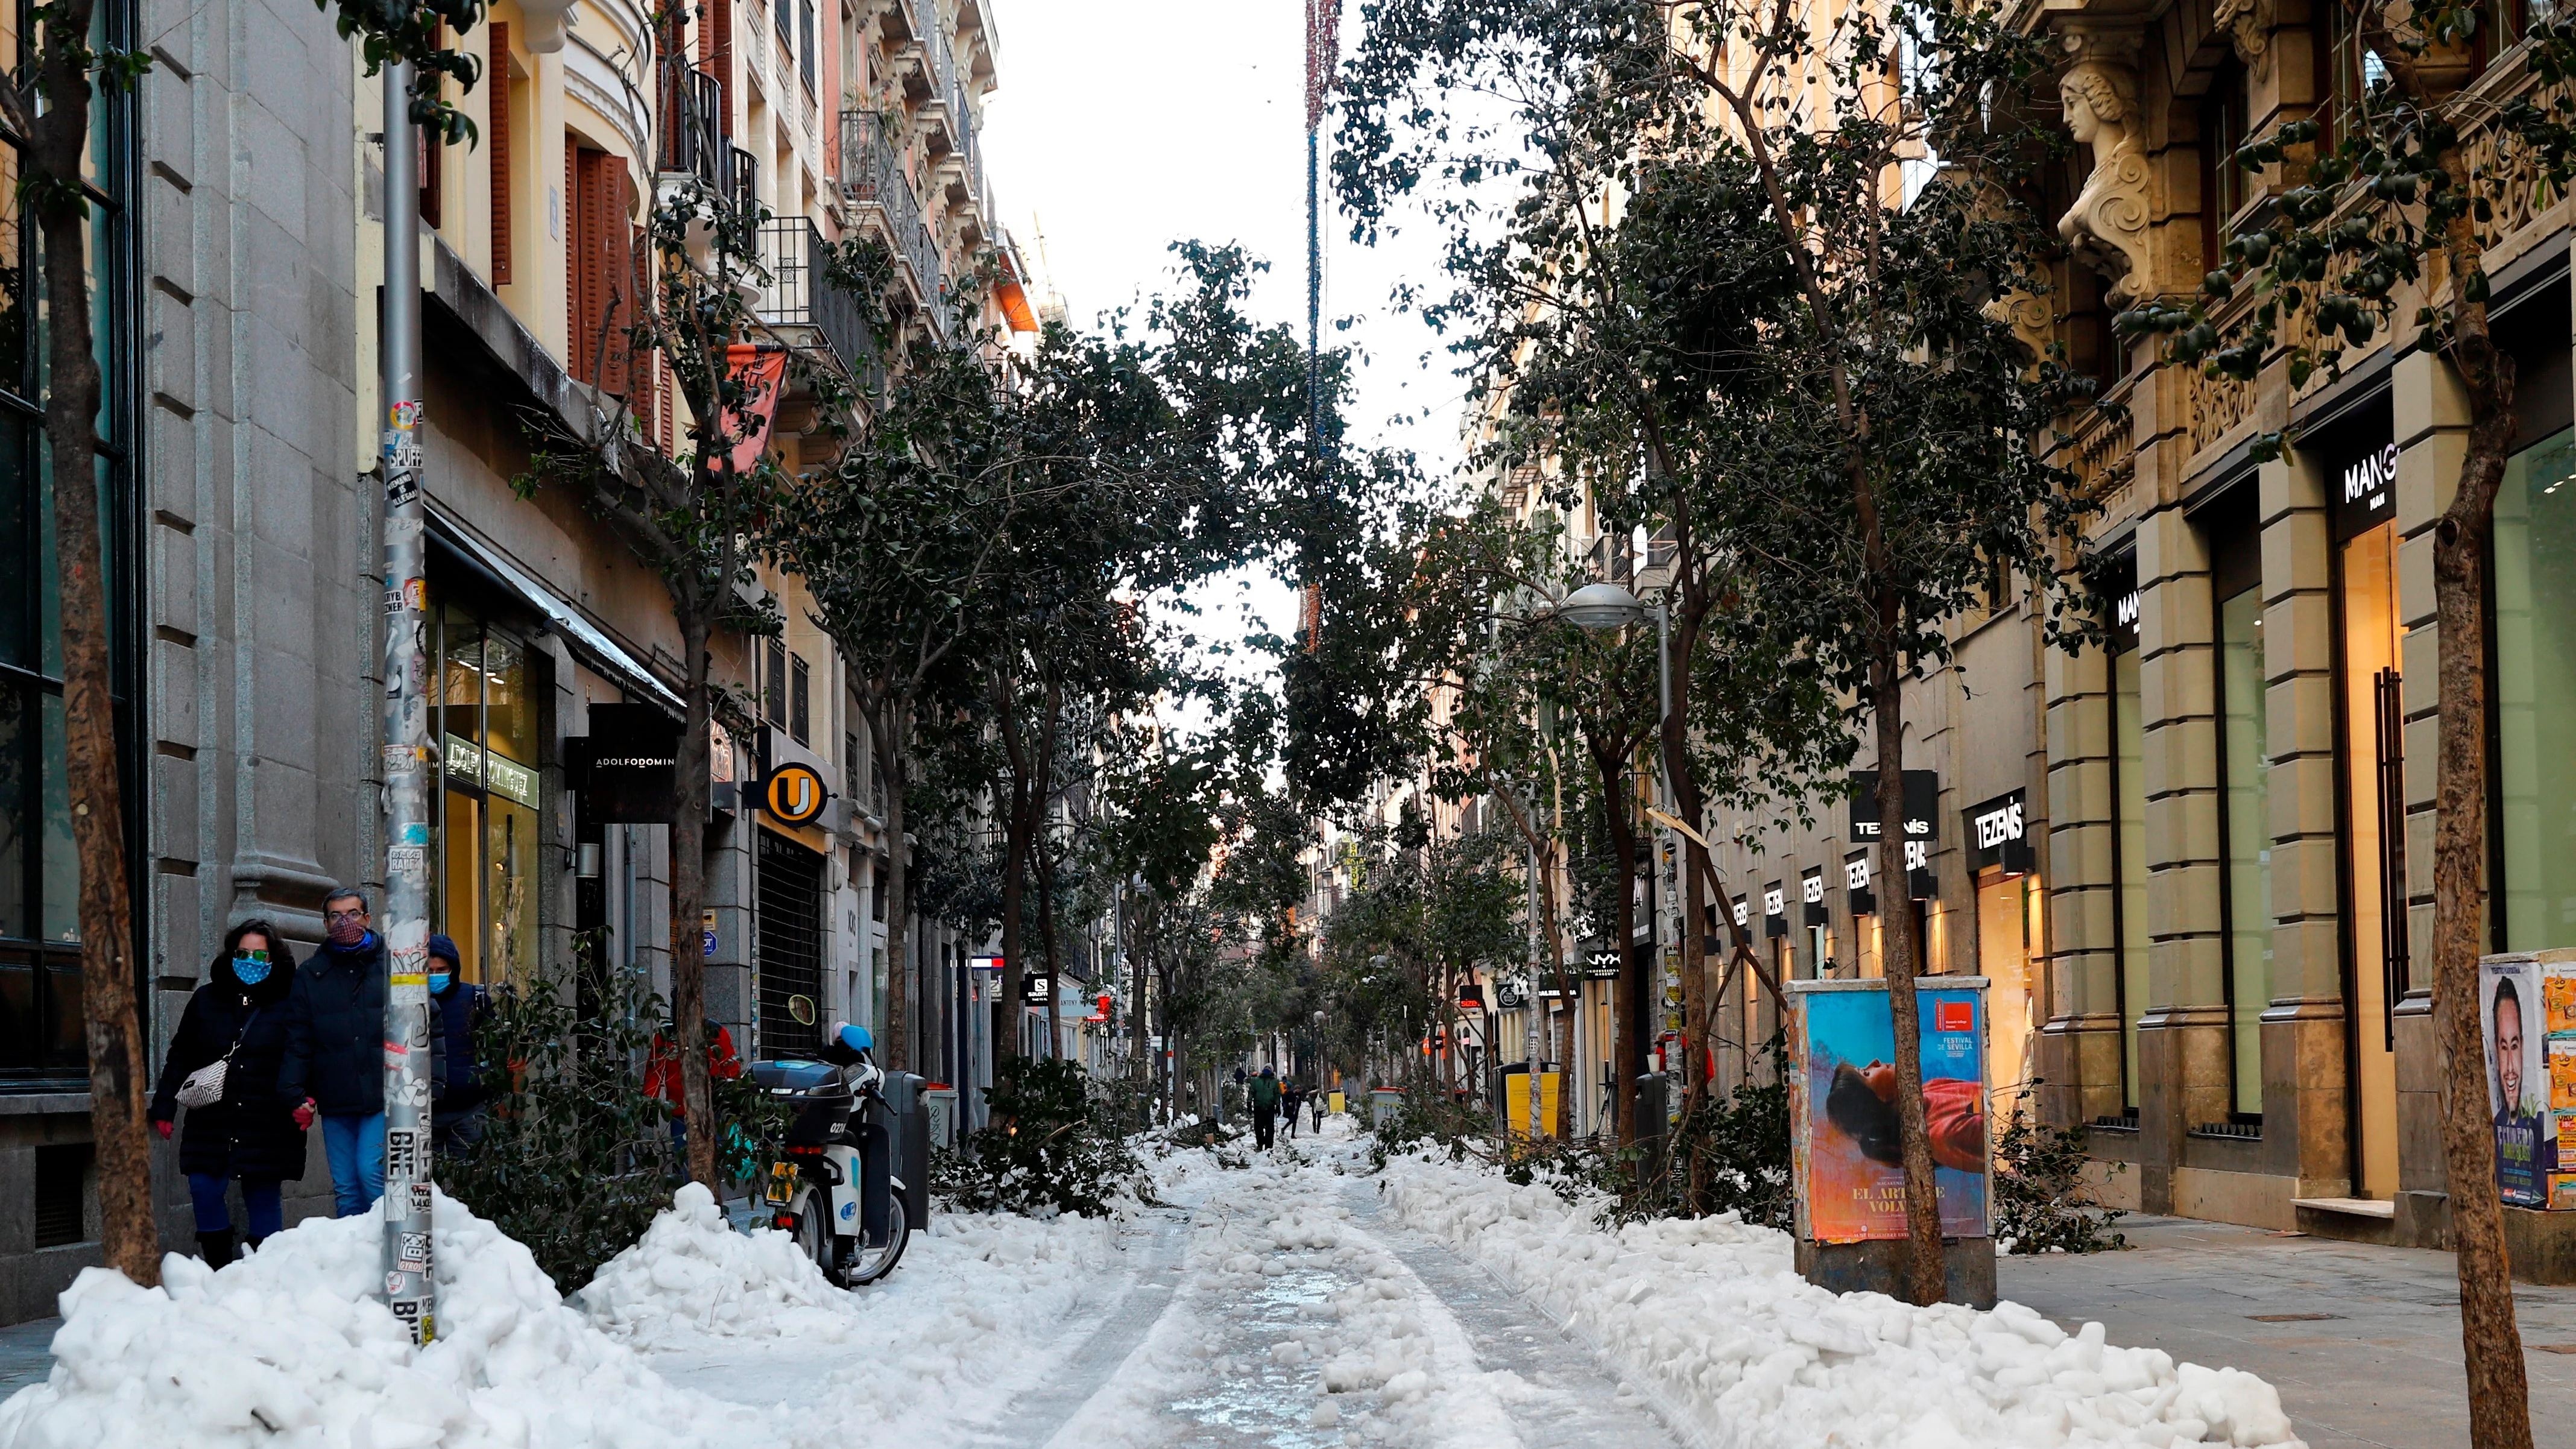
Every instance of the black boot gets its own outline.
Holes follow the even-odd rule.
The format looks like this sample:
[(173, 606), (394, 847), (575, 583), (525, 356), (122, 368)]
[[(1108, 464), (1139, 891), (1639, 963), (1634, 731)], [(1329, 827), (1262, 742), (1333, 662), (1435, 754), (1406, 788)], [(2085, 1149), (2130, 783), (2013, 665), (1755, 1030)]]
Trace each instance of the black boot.
[(235, 1260), (235, 1232), (229, 1228), (216, 1233), (199, 1233), (198, 1238), (201, 1258), (212, 1268), (219, 1269)]
[(245, 1256), (258, 1250), (265, 1240), (261, 1237), (252, 1237), (246, 1236), (243, 1240), (243, 1252)]

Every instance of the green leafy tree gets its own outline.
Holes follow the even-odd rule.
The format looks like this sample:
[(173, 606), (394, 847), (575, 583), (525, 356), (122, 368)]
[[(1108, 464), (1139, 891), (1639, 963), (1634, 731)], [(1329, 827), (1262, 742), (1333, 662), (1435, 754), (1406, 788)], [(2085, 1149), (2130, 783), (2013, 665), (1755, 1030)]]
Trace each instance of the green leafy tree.
[[(1677, 553), (1671, 612), (1677, 700), (1662, 741), (1667, 782), (1682, 819), (1704, 828), (1707, 799), (1691, 763), (1691, 737), (1754, 738), (1794, 776), (1847, 755), (1851, 733), (1865, 727), (1881, 760), (1882, 879), (1902, 880), (1901, 689), (1948, 656), (1947, 620), (1976, 603), (1998, 569), (2064, 594), (2058, 566), (2082, 513), (2034, 443), (2077, 396), (2061, 367), (2031, 361), (1991, 303), (2006, 291), (2036, 291), (2055, 238), (2007, 183), (2050, 143), (2018, 103), (2044, 58), (1993, 9), (1965, 0), (1830, 15), (1739, 0), (1389, 0), (1349, 70), (1338, 185), (1364, 231), (1429, 177), (1461, 184), (1435, 206), (1454, 227), (1458, 291), (1437, 310), (1470, 327), (1468, 346), (1524, 425), (1531, 452), (1564, 456), (1613, 527), (1663, 530)], [(1945, 1287), (1938, 1212), (1914, 1040), (1920, 947), (1908, 913), (1885, 918), (1903, 1124), (1910, 1297), (1935, 1302)], [(1778, 668), (1780, 703), (1735, 717), (1713, 715), (1697, 696), (1708, 675), (1757, 661)], [(1452, 124), (1441, 98), (1502, 96), (1507, 120)], [(1685, 920), (1699, 918), (1707, 852), (1687, 844)], [(1514, 183), (1501, 212), (1475, 184), (1488, 176)], [(1685, 931), (1685, 991), (1698, 983), (1696, 931)], [(1936, 150), (1949, 181), (1915, 185)]]

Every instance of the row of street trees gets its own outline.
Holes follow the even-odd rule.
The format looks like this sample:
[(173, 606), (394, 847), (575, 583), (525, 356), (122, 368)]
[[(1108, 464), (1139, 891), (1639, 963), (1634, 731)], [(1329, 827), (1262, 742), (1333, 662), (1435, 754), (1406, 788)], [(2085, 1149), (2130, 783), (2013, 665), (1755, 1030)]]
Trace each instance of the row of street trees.
[[(2055, 462), (2097, 384), (2015, 335), (2014, 311), (2047, 300), (2064, 246), (2040, 205), (2043, 170), (2063, 158), (2047, 32), (2016, 7), (1938, 0), (1825, 12), (1739, 0), (1383, 0), (1344, 76), (1337, 193), (1360, 241), (1412, 212), (1446, 233), (1451, 286), (1423, 306), (1448, 331), (1490, 423), (1477, 464), (1540, 477), (1536, 526), (1486, 503), (1429, 511), (1351, 605), (1354, 648), (1317, 655), (1306, 690), (1332, 762), (1423, 782), (1433, 797), (1492, 804), (1538, 876), (1536, 950), (1495, 949), (1480, 965), (1558, 967), (1568, 926), (1553, 882), (1595, 818), (1615, 889), (1594, 893), (1582, 924), (1624, 942), (1646, 795), (1676, 820), (1682, 919), (1727, 899), (1703, 841), (1718, 809), (1755, 823), (1811, 816), (1861, 753), (1878, 761), (1879, 880), (1904, 881), (1901, 692), (1946, 662), (1959, 620), (2011, 599), (2027, 600), (2052, 645), (2077, 650), (2102, 640), (2084, 538), (2094, 503)], [(2279, 210), (2227, 247), (2196, 296), (2150, 296), (2119, 321), (2123, 340), (2161, 339), (2152, 361), (2244, 380), (2280, 367), (2297, 386), (2387, 332), (2441, 357), (2469, 406), (2467, 447), (2435, 539), (2441, 696), (2434, 947), (2449, 1178), (2458, 1260), (2477, 1442), (2531, 1442), (2490, 1151), (2475, 999), (2486, 846), (2484, 554), (2515, 416), (2513, 365), (2488, 332), (2483, 257), (2522, 186), (2564, 196), (2576, 154), (2576, 24), (2536, 22), (2515, 57), (2540, 84), (2472, 88), (2493, 12), (2475, 4), (2342, 0), (2351, 32), (2385, 67), (2339, 127), (2297, 120), (2219, 161), (2279, 182)], [(1911, 916), (1881, 918), (1896, 1028), (1911, 1297), (1942, 1292), (1941, 1240), (1921, 1098), (1913, 983), (1923, 957)], [(1554, 535), (1578, 518), (1603, 540), (1651, 539), (1670, 669), (1657, 690), (1650, 630), (1582, 639), (1552, 607), (1598, 567)], [(1707, 1094), (1711, 1001), (1725, 986), (1695, 929), (1680, 944), (1687, 1099)], [(1373, 943), (1344, 963), (1401, 959), (1419, 913), (1390, 878), (1336, 934)], [(1619, 1074), (1641, 1069), (1649, 985), (1635, 962), (1621, 981)], [(1433, 879), (1440, 854), (1486, 847), (1419, 842), (1396, 855), (1406, 879)], [(1425, 966), (1408, 1000), (1421, 1021), (1446, 1010), (1442, 968)], [(1341, 974), (1348, 1012), (1381, 999), (1383, 975)], [(1623, 1092), (1621, 1140), (1637, 1130)]]

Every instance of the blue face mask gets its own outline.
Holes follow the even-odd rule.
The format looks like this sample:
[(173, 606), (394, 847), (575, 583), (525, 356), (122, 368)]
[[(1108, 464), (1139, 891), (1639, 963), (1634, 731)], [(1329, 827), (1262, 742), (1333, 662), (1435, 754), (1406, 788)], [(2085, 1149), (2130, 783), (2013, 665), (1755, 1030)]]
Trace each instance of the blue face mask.
[(429, 990), (434, 994), (443, 993), (447, 990), (452, 977), (449, 973), (430, 973), (428, 977)]
[(269, 977), (273, 964), (268, 960), (236, 955), (231, 964), (232, 969), (238, 981), (245, 986), (255, 986)]

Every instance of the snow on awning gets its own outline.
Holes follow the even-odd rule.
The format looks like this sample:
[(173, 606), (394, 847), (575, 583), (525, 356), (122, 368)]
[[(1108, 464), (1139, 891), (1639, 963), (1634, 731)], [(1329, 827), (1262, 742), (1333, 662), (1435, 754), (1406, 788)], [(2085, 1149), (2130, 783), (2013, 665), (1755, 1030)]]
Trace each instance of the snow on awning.
[(483, 544), (435, 506), (425, 506), (432, 534), (521, 596), (607, 674), (677, 710), (683, 707), (680, 697), (649, 670), (566, 601), (553, 594), (499, 554)]

